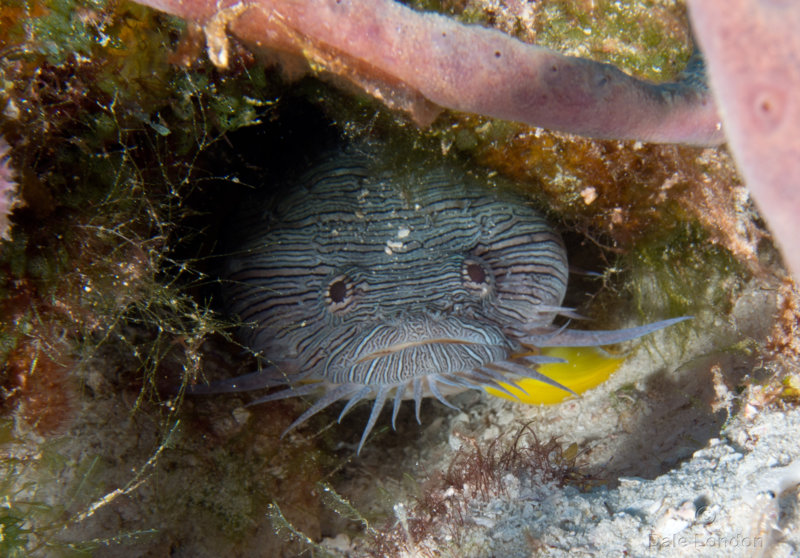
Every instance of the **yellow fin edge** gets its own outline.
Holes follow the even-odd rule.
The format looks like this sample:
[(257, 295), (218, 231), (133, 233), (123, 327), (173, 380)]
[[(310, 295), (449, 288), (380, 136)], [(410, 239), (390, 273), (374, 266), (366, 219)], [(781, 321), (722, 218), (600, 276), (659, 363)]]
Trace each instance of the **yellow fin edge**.
[[(566, 359), (565, 363), (539, 365), (537, 371), (578, 393), (582, 393), (603, 383), (617, 370), (625, 359), (611, 355), (604, 351), (593, 347), (572, 348), (568, 347), (542, 349), (542, 355)], [(531, 378), (524, 378), (512, 383), (501, 383), (503, 387), (518, 395), (517, 399), (495, 388), (485, 388), (489, 394), (506, 399), (532, 404), (556, 404), (571, 396), (568, 392)]]

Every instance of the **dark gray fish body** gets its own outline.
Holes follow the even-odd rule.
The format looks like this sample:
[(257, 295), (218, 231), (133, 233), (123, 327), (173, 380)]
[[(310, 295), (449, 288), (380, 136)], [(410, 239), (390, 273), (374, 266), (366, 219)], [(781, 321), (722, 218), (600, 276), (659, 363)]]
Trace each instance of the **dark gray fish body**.
[(524, 375), (558, 385), (524, 364), (547, 361), (545, 357), (514, 358), (514, 354), (531, 345), (593, 345), (628, 340), (674, 322), (669, 321), (617, 332), (582, 332), (559, 329), (551, 325), (557, 313), (570, 314), (562, 307), (568, 275), (566, 253), (559, 235), (520, 197), (492, 190), (459, 170), (441, 164), (399, 173), (385, 168), (371, 155), (352, 148), (311, 170), (273, 212), (255, 211), (240, 224), (247, 233), (242, 249), (229, 259), (226, 269), (226, 300), (229, 310), (244, 322), (243, 340), (270, 364), (266, 370), (194, 392), (235, 391), (282, 385), (288, 389), (263, 397), (260, 402), (309, 393), (324, 383), (325, 393), (290, 429), (337, 400), (349, 400), (342, 414), (363, 398), (376, 398), (359, 450), (388, 397), (394, 398), (393, 423), (402, 398), (414, 397), (418, 410), (421, 396), (431, 394), (449, 406), (441, 393), (463, 388), (495, 387), (509, 375)]

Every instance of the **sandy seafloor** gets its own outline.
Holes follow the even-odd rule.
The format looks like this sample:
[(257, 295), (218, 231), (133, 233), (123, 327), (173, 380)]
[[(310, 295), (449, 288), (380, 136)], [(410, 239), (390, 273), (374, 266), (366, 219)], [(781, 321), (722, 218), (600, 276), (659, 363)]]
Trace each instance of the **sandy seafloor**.
[[(799, 454), (796, 434), (800, 423), (800, 411), (762, 413), (750, 421), (736, 419), (684, 464), (651, 480), (632, 476), (620, 476), (618, 488), (599, 488), (583, 494), (574, 488), (538, 484), (530, 478), (511, 477), (507, 480), (508, 494), (485, 500), (476, 499), (470, 509), (470, 520), (476, 524), (463, 547), (465, 555), (523, 557), (532, 555), (530, 537), (537, 541), (542, 556), (796, 556), (799, 542), (796, 484), (800, 479)], [(411, 549), (407, 555), (426, 555), (426, 549)]]

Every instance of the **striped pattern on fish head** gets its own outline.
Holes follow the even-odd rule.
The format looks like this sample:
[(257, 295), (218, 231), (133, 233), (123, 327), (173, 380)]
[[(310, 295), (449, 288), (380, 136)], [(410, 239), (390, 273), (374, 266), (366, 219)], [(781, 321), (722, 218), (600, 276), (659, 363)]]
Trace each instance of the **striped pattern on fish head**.
[(363, 444), (388, 396), (394, 399), (393, 424), (402, 398), (414, 397), (418, 421), (420, 398), (431, 394), (450, 407), (442, 391), (500, 386), (508, 374), (533, 377), (557, 385), (525, 364), (547, 361), (545, 357), (512, 358), (527, 344), (559, 344), (565, 333), (551, 325), (556, 314), (569, 312), (560, 307), (565, 295), (568, 271), (566, 253), (560, 237), (535, 210), (516, 195), (494, 191), (466, 173), (448, 166), (427, 166), (399, 172), (382, 167), (373, 156), (351, 149), (314, 168), (274, 210), (266, 213), (255, 208), (238, 225), (248, 232), (243, 247), (228, 260), (226, 276), (226, 301), (230, 311), (243, 321), (243, 340), (270, 364), (266, 370), (194, 392), (233, 391), (280, 385), (288, 388), (255, 401), (260, 402), (309, 393), (323, 385), (326, 391), (290, 428), (336, 401), (347, 400), (342, 415), (363, 398), (376, 399), (359, 447)]

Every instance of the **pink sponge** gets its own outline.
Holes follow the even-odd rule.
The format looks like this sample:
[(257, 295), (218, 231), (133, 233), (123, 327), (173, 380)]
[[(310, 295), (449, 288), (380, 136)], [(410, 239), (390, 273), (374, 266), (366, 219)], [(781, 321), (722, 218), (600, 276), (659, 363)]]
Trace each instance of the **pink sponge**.
[(631, 77), (610, 65), (563, 55), (550, 50), (524, 43), (497, 30), (463, 24), (439, 14), (418, 12), (392, 0), (255, 0), (246, 3), (214, 0), (136, 0), (143, 3), (204, 25), (212, 59), (223, 66), (226, 62), (226, 35), (227, 29), (253, 47), (266, 47), (301, 55), (316, 68), (351, 81), (393, 106), (408, 110), (420, 122), (430, 121), (439, 106), (592, 137), (712, 145), (720, 143), (723, 138), (714, 100), (705, 89), (690, 81), (659, 85)]
[(800, 2), (793, 0), (690, 0), (690, 13), (698, 41), (706, 59), (712, 89), (719, 103), (729, 144), (748, 187), (776, 238), (789, 268), (796, 278), (800, 276)]

